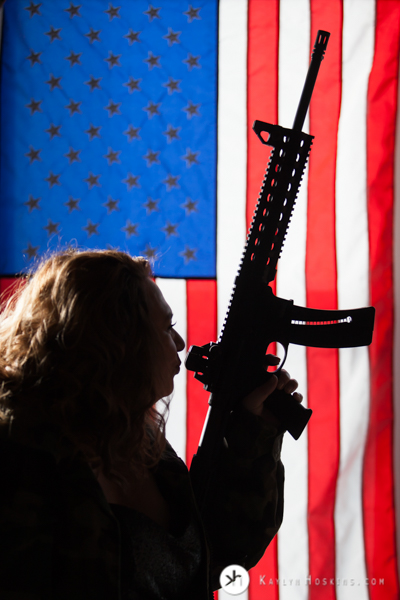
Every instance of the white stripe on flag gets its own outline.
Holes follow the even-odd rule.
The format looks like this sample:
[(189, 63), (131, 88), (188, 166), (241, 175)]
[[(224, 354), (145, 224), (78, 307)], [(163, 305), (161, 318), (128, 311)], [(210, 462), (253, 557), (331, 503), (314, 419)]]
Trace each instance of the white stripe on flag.
[(218, 151), (217, 198), (218, 202), (217, 225), (217, 268), (218, 290), (218, 330), (222, 326), (246, 237), (246, 169), (247, 159), (246, 126), (247, 26), (247, 0), (221, 0), (219, 8), (219, 59), (218, 116)]
[[(166, 430), (166, 437), (180, 458), (185, 460), (186, 450), (186, 370), (182, 364), (181, 371), (175, 378), (174, 383), (174, 391), (170, 402)], [(179, 279), (167, 279), (157, 278), (156, 282), (173, 312), (173, 320), (176, 324), (176, 328), (186, 343), (187, 336), (186, 297), (186, 281)], [(180, 356), (183, 364), (185, 354), (185, 350)]]
[[(336, 190), (338, 294), (339, 309), (369, 305), (369, 252), (366, 183), (366, 119), (368, 79), (372, 64), (374, 47), (375, 2), (371, 0), (345, 0), (343, 18), (343, 58), (341, 114), (339, 124)], [(339, 581), (351, 578), (357, 581), (365, 581), (366, 575), (362, 516), (362, 470), (369, 411), (369, 370), (368, 347), (340, 350), (340, 462), (335, 511), (336, 555), (336, 575)], [(354, 590), (338, 585), (337, 596), (339, 600), (356, 598)], [(359, 586), (356, 595), (357, 599), (368, 599), (367, 586)]]
[[(283, 523), (278, 535), (279, 596), (281, 600), (306, 599), (308, 592), (306, 586), (285, 585), (290, 580), (300, 580), (304, 583), (309, 573), (308, 556), (307, 501), (307, 475), (308, 471), (307, 454), (307, 432), (296, 442), (286, 433), (283, 446), (282, 459), (285, 466), (285, 511)], [(309, 4), (308, 0), (282, 0), (280, 4), (279, 55), (279, 85), (278, 112), (280, 125), (291, 128), (293, 123), (310, 60), (310, 37)], [(283, 298), (295, 300), (296, 304), (306, 306), (305, 263), (307, 220), (307, 173), (306, 171), (300, 190), (289, 231), (278, 266), (277, 285), (277, 295)], [(305, 347), (291, 345), (289, 349), (288, 358), (285, 367), (299, 381), (299, 389), (304, 395), (303, 405), (307, 405), (307, 376)], [(302, 130), (308, 132), (308, 117)]]
[[(246, 213), (247, 117), (246, 113), (247, 47), (247, 0), (220, 0), (219, 8), (218, 129), (218, 153), (217, 196), (218, 207), (217, 220), (217, 269), (218, 291), (218, 330), (220, 331), (227, 309), (234, 281), (246, 238)], [(222, 590), (218, 591), (218, 600), (229, 600), (232, 596)], [(248, 600), (248, 591), (235, 597), (241, 600)]]

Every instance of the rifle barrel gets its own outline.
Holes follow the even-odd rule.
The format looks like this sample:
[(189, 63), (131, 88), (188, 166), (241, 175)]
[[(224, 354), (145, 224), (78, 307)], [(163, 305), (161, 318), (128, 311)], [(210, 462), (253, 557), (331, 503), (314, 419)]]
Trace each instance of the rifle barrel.
[(302, 129), (309, 105), (320, 66), (323, 59), (330, 35), (330, 33), (322, 30), (318, 30), (311, 61), (302, 93), (292, 129), (300, 132)]

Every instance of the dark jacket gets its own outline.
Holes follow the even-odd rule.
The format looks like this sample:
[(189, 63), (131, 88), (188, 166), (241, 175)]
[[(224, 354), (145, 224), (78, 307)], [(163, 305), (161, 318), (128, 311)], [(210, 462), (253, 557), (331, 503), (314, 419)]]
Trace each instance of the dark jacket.
[[(62, 456), (52, 448), (51, 435), (32, 447), (16, 442), (9, 427), (5, 424), (0, 427), (0, 599), (8, 600), (121, 600), (121, 532), (117, 521), (90, 467), (78, 457)], [(281, 435), (245, 410), (232, 418), (227, 437), (228, 444), (214, 473), (212, 505), (200, 521), (187, 468), (168, 445), (160, 466), (183, 510), (191, 512), (199, 527), (203, 554), (200, 572), (190, 596), (192, 600), (205, 600), (210, 597), (210, 590), (219, 587), (218, 578), (222, 569), (229, 564), (240, 564), (249, 569), (258, 562), (281, 524), (283, 509), (283, 467), (280, 459)]]

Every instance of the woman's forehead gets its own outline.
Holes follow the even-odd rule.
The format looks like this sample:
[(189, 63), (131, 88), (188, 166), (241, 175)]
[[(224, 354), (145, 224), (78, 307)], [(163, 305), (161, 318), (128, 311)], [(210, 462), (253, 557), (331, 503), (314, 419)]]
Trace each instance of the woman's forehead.
[(166, 301), (159, 287), (150, 279), (148, 279), (149, 303), (150, 309), (155, 311), (158, 315), (169, 319), (172, 315), (172, 311), (169, 305)]

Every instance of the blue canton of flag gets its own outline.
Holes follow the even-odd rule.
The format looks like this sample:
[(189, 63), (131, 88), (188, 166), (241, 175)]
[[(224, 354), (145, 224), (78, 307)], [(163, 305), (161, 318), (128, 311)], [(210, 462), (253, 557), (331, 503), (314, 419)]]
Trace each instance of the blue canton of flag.
[(0, 271), (6, 275), (25, 270), (42, 253), (69, 245), (86, 248), (114, 247), (154, 260), (154, 274), (167, 277), (215, 277), (217, 33), (217, 0), (201, 1), (194, 5), (174, 0), (162, 0), (154, 6), (141, 0), (106, 3), (102, 0), (87, 0), (83, 3), (55, 0), (32, 1), (14, 0), (4, 6), (1, 73), (0, 242)]

